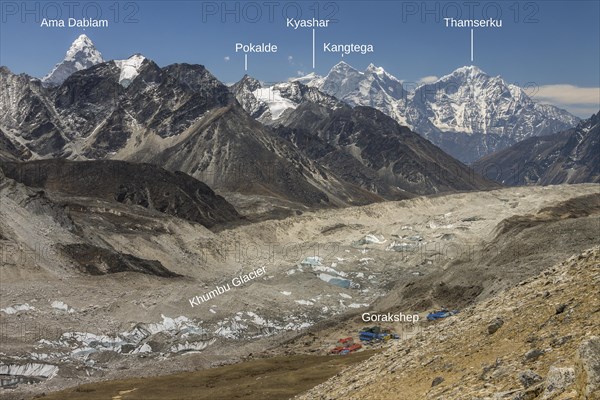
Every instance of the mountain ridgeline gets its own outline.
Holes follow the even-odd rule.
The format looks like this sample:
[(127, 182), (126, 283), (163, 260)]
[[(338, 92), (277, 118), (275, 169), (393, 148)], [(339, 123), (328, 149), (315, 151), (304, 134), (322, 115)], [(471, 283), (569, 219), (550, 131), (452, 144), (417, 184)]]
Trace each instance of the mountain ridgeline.
[[(593, 156), (597, 143), (593, 121), (582, 122), (557, 107), (535, 103), (521, 88), (490, 76), (474, 66), (460, 68), (432, 83), (423, 84), (409, 93), (398, 79), (372, 63), (362, 72), (341, 61), (324, 77), (312, 75), (266, 87), (250, 75), (228, 88), (201, 65), (177, 64), (162, 67), (138, 53), (125, 60), (104, 61), (89, 38), (82, 34), (72, 45), (63, 61), (43, 80), (14, 74), (5, 67), (0, 67), (0, 108), (0, 160), (12, 162), (54, 158), (74, 160), (119, 160), (157, 165), (171, 171), (180, 171), (228, 196), (259, 199), (278, 203), (284, 208), (346, 206), (452, 191), (490, 189), (502, 185), (595, 181), (598, 160)], [(481, 166), (493, 162), (506, 170), (520, 163), (534, 164), (530, 158), (541, 152), (545, 155), (534, 171), (514, 179), (500, 178)], [(475, 172), (450, 155), (466, 162), (478, 160)], [(559, 172), (576, 166), (578, 172)]]
[(324, 77), (313, 75), (297, 79), (303, 83), (336, 97), (352, 106), (362, 105), (376, 108), (422, 135), (451, 155), (466, 163), (470, 163), (486, 155), (509, 146), (528, 137), (550, 134), (574, 127), (579, 122), (578, 118), (559, 108), (535, 102), (524, 89), (506, 82), (499, 76), (490, 76), (476, 66), (461, 67), (433, 82), (420, 84), (414, 91), (407, 92), (400, 81), (380, 67), (369, 65), (365, 71), (359, 71), (344, 62), (339, 62)]
[[(16, 75), (3, 66), (0, 70), (0, 84), (4, 89), (0, 95), (0, 157), (6, 161), (26, 161), (38, 159), (58, 158), (78, 161), (115, 160), (153, 164), (171, 171), (180, 171), (207, 184), (226, 196), (262, 199), (289, 205), (283, 208), (347, 206), (449, 191), (478, 190), (496, 187), (496, 183), (484, 179), (415, 133), (401, 126), (392, 118), (370, 107), (352, 107), (319, 89), (296, 82), (268, 89), (261, 96), (259, 83), (247, 77), (231, 88), (225, 86), (201, 65), (177, 64), (161, 67), (138, 53), (128, 59), (102, 62), (98, 58), (89, 39), (78, 38), (66, 58), (89, 56), (90, 67), (71, 72), (60, 84), (49, 84), (25, 75)], [(284, 105), (278, 109), (264, 106), (264, 96), (277, 99)], [(393, 85), (394, 80), (381, 78), (381, 85)]]
[(532, 184), (539, 185), (550, 185), (566, 183), (578, 183), (589, 182), (600, 183), (600, 112), (579, 123), (575, 128), (554, 134), (540, 137), (532, 137), (503, 150), (484, 157), (473, 164), (474, 169), (485, 176), (502, 184), (511, 186)]

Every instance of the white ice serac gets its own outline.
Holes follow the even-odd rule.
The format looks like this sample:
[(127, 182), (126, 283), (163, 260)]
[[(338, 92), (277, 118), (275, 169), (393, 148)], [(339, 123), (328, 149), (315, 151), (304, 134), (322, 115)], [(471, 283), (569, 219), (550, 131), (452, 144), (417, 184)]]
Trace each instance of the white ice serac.
[(115, 60), (116, 65), (118, 66), (121, 71), (119, 79), (119, 83), (124, 87), (128, 87), (135, 78), (139, 75), (139, 71), (143, 63), (146, 58), (142, 55), (136, 54), (125, 60)]

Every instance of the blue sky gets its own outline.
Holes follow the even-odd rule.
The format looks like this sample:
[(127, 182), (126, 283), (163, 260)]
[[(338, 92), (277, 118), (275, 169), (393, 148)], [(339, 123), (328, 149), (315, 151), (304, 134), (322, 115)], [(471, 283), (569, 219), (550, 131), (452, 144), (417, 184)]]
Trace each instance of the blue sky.
[[(585, 118), (600, 108), (600, 1), (447, 1), (433, 2), (411, 1), (229, 1), (78, 1), (71, 11), (64, 1), (21, 2), (0, 0), (0, 64), (8, 66), (13, 72), (43, 76), (61, 59), (72, 41), (81, 33), (87, 34), (106, 59), (123, 59), (138, 51), (162, 66), (177, 62), (203, 64), (223, 82), (235, 82), (245, 73), (243, 54), (234, 52), (235, 42), (250, 43), (270, 42), (279, 45), (277, 54), (249, 54), (247, 73), (264, 81), (280, 81), (299, 74), (312, 72), (312, 30), (286, 28), (286, 17), (319, 18), (332, 20), (329, 27), (315, 29), (317, 47), (315, 73), (324, 74), (341, 59), (362, 70), (372, 61), (403, 81), (414, 82), (434, 79), (464, 65), (474, 64), (492, 75), (500, 75), (509, 82), (532, 87), (529, 93), (541, 100), (559, 105)], [(474, 62), (470, 61), (470, 30), (466, 28), (445, 28), (443, 18), (452, 16), (459, 19), (490, 17), (502, 20), (502, 28), (474, 28)], [(79, 18), (86, 16), (110, 20), (108, 28), (45, 28), (39, 26), (42, 18), (65, 19), (71, 16)], [(341, 56), (322, 52), (323, 42), (373, 44), (374, 53)]]

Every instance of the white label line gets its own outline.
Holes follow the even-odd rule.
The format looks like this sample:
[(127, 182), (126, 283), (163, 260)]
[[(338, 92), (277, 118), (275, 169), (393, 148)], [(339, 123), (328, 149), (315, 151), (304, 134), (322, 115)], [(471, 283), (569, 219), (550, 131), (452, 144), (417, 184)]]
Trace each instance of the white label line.
[(245, 71), (249, 70), (248, 69), (248, 56), (249, 55), (245, 54)]
[(315, 66), (315, 30), (313, 27), (312, 32), (312, 67), (314, 70)]
[(471, 53), (470, 54), (471, 62), (473, 62), (474, 58), (474, 52), (473, 47), (474, 49), (473, 42), (473, 29), (471, 29), (470, 37), (471, 39), (471, 44), (470, 49)]

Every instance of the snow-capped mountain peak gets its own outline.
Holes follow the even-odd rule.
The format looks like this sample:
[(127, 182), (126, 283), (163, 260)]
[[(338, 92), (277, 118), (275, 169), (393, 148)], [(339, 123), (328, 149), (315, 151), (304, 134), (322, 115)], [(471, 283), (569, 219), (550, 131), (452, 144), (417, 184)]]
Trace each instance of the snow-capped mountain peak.
[(488, 79), (492, 77), (475, 65), (466, 66), (460, 67), (456, 69), (450, 73), (439, 78), (437, 82), (444, 82), (448, 81), (459, 82), (468, 82), (474, 79)]
[(313, 72), (312, 72), (308, 74), (300, 77), (297, 77), (289, 79), (290, 82), (298, 82), (304, 84), (308, 86), (316, 87), (320, 85), (324, 79), (325, 78)]
[(460, 73), (470, 75), (482, 74), (486, 74), (485, 72), (475, 65), (467, 65), (469, 66), (464, 66), (456, 69), (453, 73)]
[(53, 68), (53, 70), (42, 79), (43, 84), (47, 86), (54, 86), (62, 84), (69, 76), (78, 71), (89, 68), (104, 61), (102, 55), (95, 47), (92, 41), (84, 33), (74, 41), (66, 53), (65, 58)]
[(528, 137), (548, 134), (567, 129), (577, 124), (578, 118), (554, 106), (536, 104), (520, 86), (507, 83), (502, 77), (489, 75), (475, 65), (461, 67), (432, 83), (422, 85), (415, 90), (408, 108), (409, 122), (415, 130), (427, 137), (452, 155), (465, 162), (471, 162), (485, 155), (513, 144)]
[(89, 37), (84, 34), (82, 34), (74, 41), (69, 49), (66, 54), (65, 60), (72, 61), (77, 61), (78, 55), (83, 54), (87, 56), (86, 59), (96, 64), (103, 62), (103, 59), (100, 52), (96, 49), (93, 43)]
[(378, 109), (431, 140), (452, 155), (466, 162), (471, 162), (484, 155), (531, 136), (548, 134), (575, 126), (579, 122), (578, 118), (556, 107), (534, 102), (521, 87), (507, 83), (499, 76), (491, 76), (475, 65), (462, 66), (432, 83), (424, 83), (410, 93), (405, 90), (400, 80), (372, 63), (362, 72), (342, 61), (335, 65), (324, 78), (304, 79), (308, 86), (316, 87), (325, 93), (334, 96), (352, 106), (369, 106)]
[(399, 80), (394, 76), (387, 73), (383, 67), (379, 67), (372, 63), (369, 65), (365, 71), (367, 73), (371, 73), (381, 77), (384, 77), (397, 81)]
[[(264, 123), (270, 124), (275, 123), (282, 117), (287, 110), (292, 110), (307, 102), (319, 104), (331, 109), (335, 109), (344, 104), (338, 100), (319, 91), (316, 87), (303, 84), (302, 80), (306, 81), (309, 76), (296, 79), (291, 79), (286, 82), (282, 82), (272, 85), (264, 85), (254, 78), (245, 75), (240, 81), (232, 85), (230, 89), (244, 109), (253, 117)], [(310, 83), (323, 78), (313, 73)]]
[(140, 69), (143, 63), (146, 59), (143, 55), (139, 54), (135, 54), (125, 60), (115, 60), (115, 64), (118, 66), (121, 71), (119, 79), (119, 83), (124, 87), (127, 88), (131, 83), (139, 74)]
[(342, 60), (332, 68), (326, 76), (320, 80), (315, 80), (308, 84), (353, 106), (362, 105), (376, 108), (394, 118), (402, 124), (407, 124), (404, 116), (398, 112), (397, 101), (405, 101), (407, 94), (399, 80), (380, 67), (371, 64), (363, 71), (359, 71)]
[(350, 73), (357, 74), (361, 74), (363, 73), (359, 71), (347, 63), (343, 61), (341, 61), (332, 67), (328, 74), (328, 76), (334, 74), (346, 74)]

